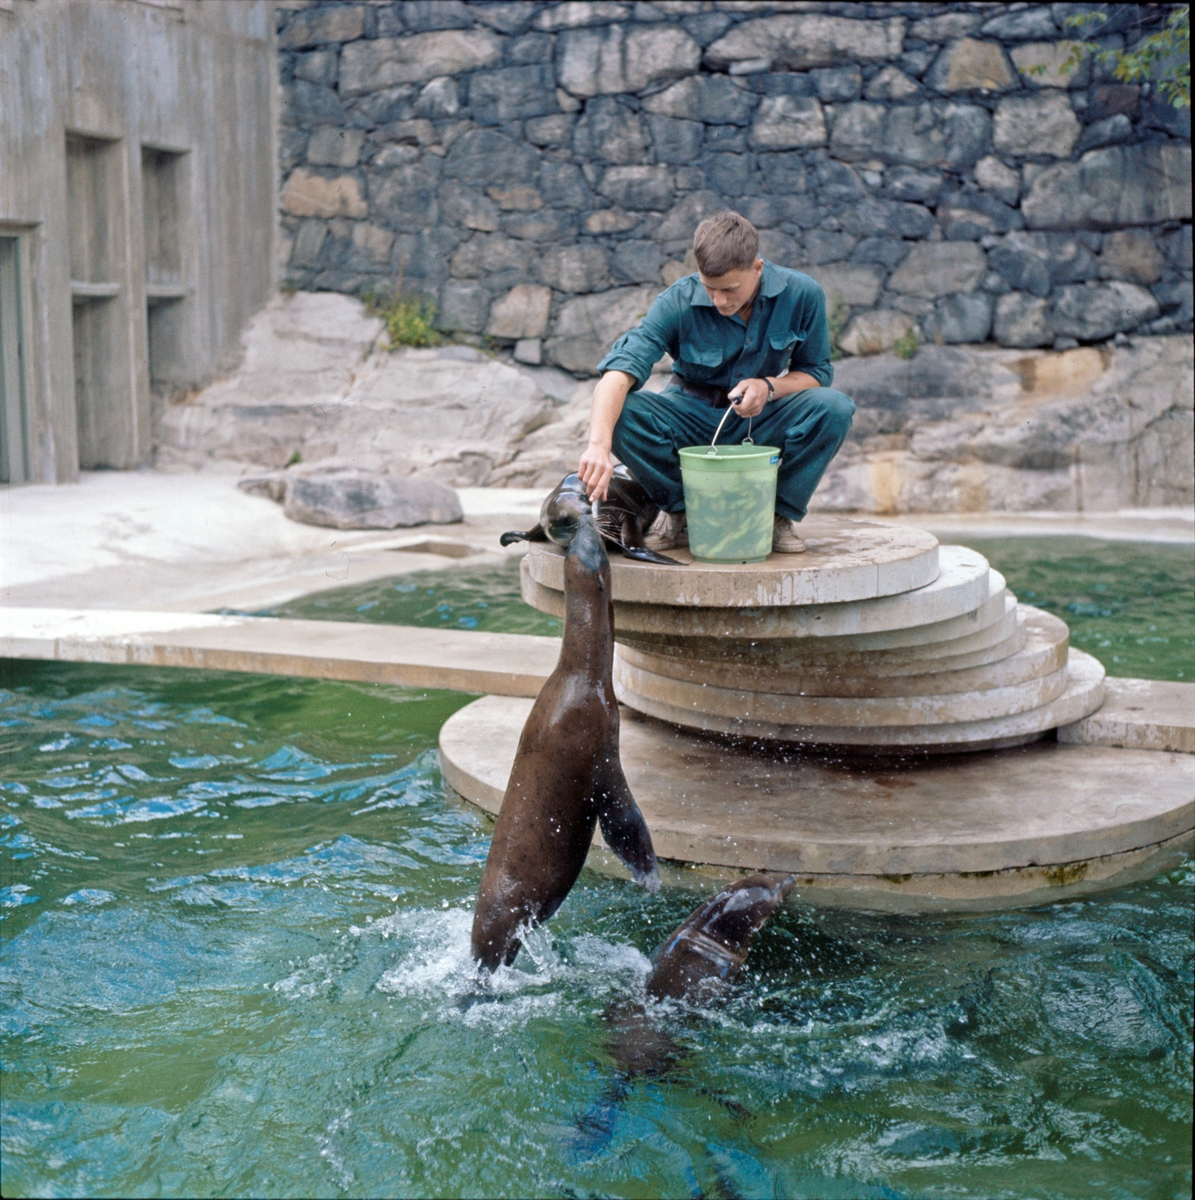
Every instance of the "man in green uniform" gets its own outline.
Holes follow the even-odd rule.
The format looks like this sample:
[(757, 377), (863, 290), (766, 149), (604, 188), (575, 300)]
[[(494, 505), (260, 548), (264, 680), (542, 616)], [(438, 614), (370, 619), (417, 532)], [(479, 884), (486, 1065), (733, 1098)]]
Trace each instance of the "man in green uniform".
[[(749, 435), (757, 443), (781, 447), (772, 549), (788, 554), (805, 550), (797, 529), (819, 480), (848, 433), (855, 407), (848, 397), (832, 388), (831, 349), (822, 290), (810, 276), (763, 261), (758, 255), (758, 232), (742, 215), (727, 211), (702, 221), (694, 236), (694, 251), (700, 273), (678, 280), (658, 297), (640, 325), (619, 338), (598, 368), (602, 376), (595, 391), (588, 444), (577, 470), (590, 496), (604, 499), (613, 468), (612, 450), (663, 509), (644, 542), (650, 549), (665, 550), (687, 542), (678, 448), (708, 444), (729, 404), (735, 410), (724, 426), (720, 441), (736, 444)], [(673, 377), (662, 394), (642, 390), (655, 363), (667, 352), (673, 359)]]

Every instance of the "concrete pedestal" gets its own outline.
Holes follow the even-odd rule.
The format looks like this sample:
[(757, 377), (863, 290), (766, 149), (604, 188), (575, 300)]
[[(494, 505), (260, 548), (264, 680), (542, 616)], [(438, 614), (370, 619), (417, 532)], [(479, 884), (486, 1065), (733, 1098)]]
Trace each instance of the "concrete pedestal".
[[(799, 897), (833, 904), (898, 910), (975, 909), (1046, 902), (1146, 877), (1181, 861), (1192, 846), (1195, 821), (1195, 755), (1044, 742), (1012, 750), (941, 757), (869, 758), (752, 747), (678, 729), (624, 710), (620, 745), (625, 775), (651, 829), (658, 856), (670, 861), (672, 882), (684, 882), (683, 864), (699, 864), (697, 882), (761, 868), (795, 873)], [(440, 749), (443, 776), (454, 789), (492, 815), (498, 812), (531, 700), (490, 695), (457, 712), (441, 729)], [(615, 861), (597, 837), (594, 865), (609, 870)]]

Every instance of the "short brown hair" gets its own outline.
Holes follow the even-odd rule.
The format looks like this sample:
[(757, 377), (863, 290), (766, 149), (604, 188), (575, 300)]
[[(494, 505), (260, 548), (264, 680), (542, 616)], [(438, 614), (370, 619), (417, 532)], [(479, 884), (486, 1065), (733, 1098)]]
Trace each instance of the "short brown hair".
[(758, 232), (751, 222), (737, 212), (726, 210), (707, 218), (700, 223), (694, 235), (693, 249), (699, 270), (705, 276), (718, 277), (734, 270), (742, 270), (753, 266), (758, 256), (759, 240)]

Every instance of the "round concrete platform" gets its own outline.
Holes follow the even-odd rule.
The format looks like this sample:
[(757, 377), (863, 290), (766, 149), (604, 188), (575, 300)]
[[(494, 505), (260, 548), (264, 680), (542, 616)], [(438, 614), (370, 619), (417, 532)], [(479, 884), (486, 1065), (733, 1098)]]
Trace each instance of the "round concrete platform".
[[(635, 632), (709, 638), (788, 638), (856, 636), (899, 631), (936, 624), (974, 612), (990, 598), (993, 586), (989, 564), (980, 554), (960, 546), (935, 547), (935, 575), (930, 581), (905, 591), (851, 601), (784, 602), (769, 590), (772, 599), (726, 602), (724, 593), (709, 587), (683, 586), (674, 579), (683, 568), (633, 564), (611, 557), (616, 626), (620, 634)], [(535, 545), (524, 557), (521, 570), (522, 596), (533, 607), (556, 616), (563, 616), (563, 552), (551, 545)], [(683, 598), (674, 602), (629, 600), (621, 593), (617, 581), (631, 571), (648, 582), (636, 590), (659, 594), (658, 581), (668, 582), (673, 593)], [(742, 575), (736, 590), (741, 597), (749, 593), (750, 577)], [(736, 567), (737, 572), (760, 571), (769, 563)], [(710, 568), (710, 572), (729, 572), (729, 568)]]
[[(673, 606), (695, 606), (726, 608), (833, 604), (905, 593), (932, 583), (939, 573), (937, 538), (919, 529), (827, 516), (810, 516), (800, 526), (808, 550), (800, 555), (773, 554), (760, 564), (712, 564), (697, 562), (687, 550), (668, 551), (681, 566), (648, 565), (616, 555), (611, 558), (612, 593), (616, 602)], [(542, 587), (563, 591), (563, 552), (551, 543), (534, 545), (528, 556), (532, 576)]]
[[(711, 876), (760, 868), (794, 872), (799, 894), (805, 900), (903, 910), (970, 909), (1043, 902), (1150, 875), (1189, 853), (1195, 821), (1195, 757), (1178, 753), (1039, 743), (1019, 749), (942, 758), (868, 759), (748, 748), (677, 729), (624, 710), (620, 745), (623, 770), (650, 827), (658, 856), (673, 863), (701, 864)], [(457, 792), (493, 815), (499, 810), (530, 700), (490, 696), (459, 710), (440, 731), (443, 777)]]

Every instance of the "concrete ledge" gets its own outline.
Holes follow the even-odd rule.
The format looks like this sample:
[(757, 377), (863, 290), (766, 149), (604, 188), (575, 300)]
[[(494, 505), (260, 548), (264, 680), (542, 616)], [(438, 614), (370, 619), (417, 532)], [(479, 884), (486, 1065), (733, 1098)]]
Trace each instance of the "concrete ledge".
[(236, 671), (456, 690), (533, 698), (556, 665), (560, 640), (550, 637), (372, 624), (130, 611), (31, 609), (0, 609), (0, 657), (99, 663), (148, 665)]
[(1104, 703), (1096, 712), (1078, 722), (1058, 728), (1059, 743), (1195, 753), (1195, 684), (1123, 678), (1107, 678)]

